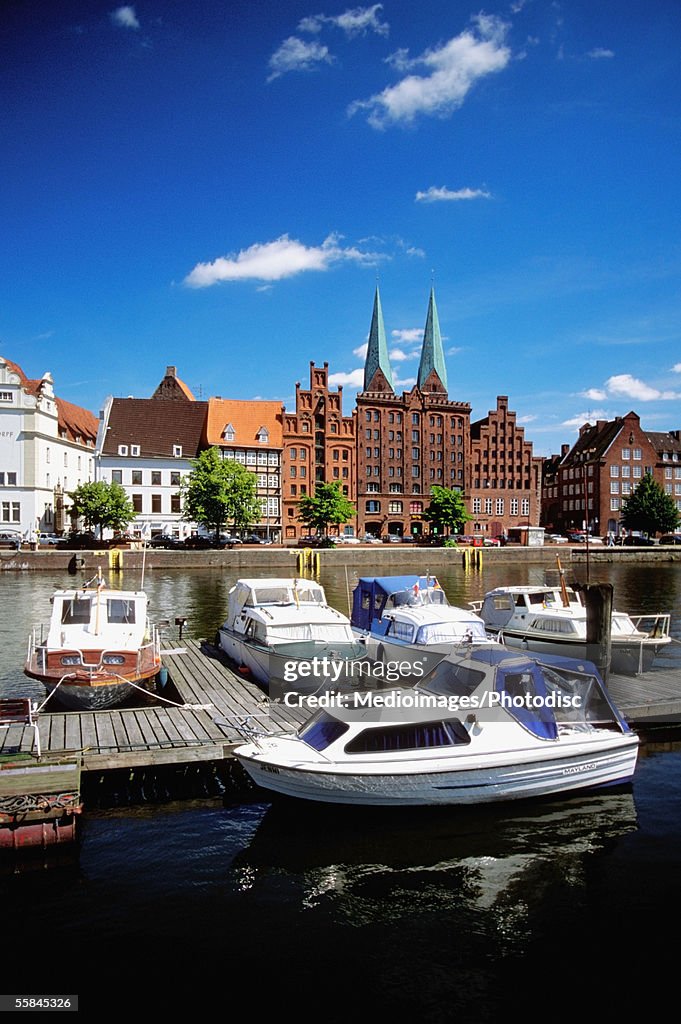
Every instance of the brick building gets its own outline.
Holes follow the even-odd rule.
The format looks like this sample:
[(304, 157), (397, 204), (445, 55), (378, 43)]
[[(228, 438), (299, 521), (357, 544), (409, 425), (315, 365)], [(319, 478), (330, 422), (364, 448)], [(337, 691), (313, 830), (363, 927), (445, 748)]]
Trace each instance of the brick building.
[(538, 525), (541, 517), (541, 487), (543, 458), (533, 456), (533, 444), (525, 439), (523, 428), (517, 425), (515, 412), (508, 409), (508, 396), (498, 396), (496, 409), (489, 412), (487, 416), (471, 424), (471, 474), (469, 510), (475, 519), (468, 525), (472, 532), (495, 538), (514, 526)]
[(545, 461), (543, 483), (543, 522), (559, 532), (572, 528), (589, 529), (595, 534), (621, 533), (621, 508), (648, 471), (674, 502), (681, 513), (681, 431), (659, 432), (648, 431), (641, 427), (639, 415), (632, 411), (624, 416), (581, 426), (576, 444), (562, 446), (561, 453)]
[(469, 483), (470, 407), (468, 403), (449, 401), (447, 389), (447, 376), (435, 298), (431, 289), (416, 386), (399, 395), (395, 392), (389, 359), (380, 296), (377, 288), (375, 295), (362, 390), (357, 397), (357, 498), (359, 534), (411, 536), (417, 537), (430, 531), (422, 515), (428, 506), (431, 487), (437, 485), (466, 492)]
[[(315, 483), (338, 483), (343, 494), (351, 501), (355, 501), (356, 491), (355, 415), (343, 416), (343, 389), (330, 390), (328, 383), (328, 362), (319, 367), (311, 360), (309, 369), (310, 383), (309, 389), (302, 389), (300, 382), (296, 382), (295, 411), (283, 413), (282, 489), (282, 520), (283, 542), (294, 543), (309, 531), (307, 527), (298, 521), (298, 503), (301, 496), (314, 493)], [(356, 524), (353, 519), (340, 530), (352, 534), (355, 530)]]

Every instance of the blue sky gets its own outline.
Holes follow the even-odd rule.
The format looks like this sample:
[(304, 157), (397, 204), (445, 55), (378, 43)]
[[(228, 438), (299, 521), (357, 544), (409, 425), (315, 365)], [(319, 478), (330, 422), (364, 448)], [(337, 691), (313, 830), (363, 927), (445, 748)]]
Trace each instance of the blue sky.
[(378, 280), (395, 376), (405, 389), (414, 382), (430, 287), (434, 284), (447, 358), (450, 398), (471, 403), (473, 419), (486, 415), (504, 393), (540, 456), (575, 440), (577, 424), (636, 410), (650, 430), (681, 428), (681, 240), (679, 208), (681, 173), (681, 5), (675, 0), (519, 0), (480, 7), (463, 0), (402, 0), (358, 7), (322, 1), (143, 0), (126, 6), (90, 0), (5, 0), (1, 12), (0, 355), (18, 362), (31, 377), (51, 370), (60, 396), (98, 412), (106, 395), (148, 397), (171, 363), (197, 396), (280, 399), (291, 408), (295, 381), (307, 382), (309, 362), (329, 362), (332, 382), (343, 383), (346, 412), (354, 403)]

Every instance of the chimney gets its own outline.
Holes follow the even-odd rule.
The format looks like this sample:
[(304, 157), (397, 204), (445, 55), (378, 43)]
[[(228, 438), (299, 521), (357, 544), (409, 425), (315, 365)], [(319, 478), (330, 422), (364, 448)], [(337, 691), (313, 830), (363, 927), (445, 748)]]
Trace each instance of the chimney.
[(175, 378), (176, 376), (176, 367), (174, 366), (167, 366), (166, 371), (166, 376)]

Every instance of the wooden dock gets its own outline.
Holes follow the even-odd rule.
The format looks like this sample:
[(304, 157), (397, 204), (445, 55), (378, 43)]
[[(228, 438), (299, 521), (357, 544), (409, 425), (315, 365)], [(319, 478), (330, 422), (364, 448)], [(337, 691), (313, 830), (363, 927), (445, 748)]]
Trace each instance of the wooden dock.
[[(258, 684), (234, 670), (210, 643), (189, 640), (179, 645), (165, 642), (162, 656), (171, 680), (161, 695), (174, 703), (155, 698), (153, 705), (97, 712), (43, 711), (38, 720), (43, 764), (68, 757), (79, 757), (83, 773), (155, 765), (177, 765), (203, 761), (221, 761), (231, 758), (234, 747), (243, 742), (233, 722), (250, 717), (264, 728), (294, 728), (303, 720), (304, 712), (270, 703)], [(607, 688), (632, 727), (644, 729), (646, 725), (681, 724), (681, 670), (663, 666), (637, 677), (610, 676)], [(34, 728), (18, 723), (0, 731), (0, 758), (35, 752)]]
[[(251, 716), (264, 728), (296, 727), (304, 714), (277, 704), (270, 705), (266, 695), (252, 680), (233, 670), (212, 645), (188, 640), (180, 645), (165, 642), (162, 657), (170, 677), (169, 684), (151, 706), (92, 712), (44, 711), (39, 715), (38, 725), (44, 762), (67, 755), (80, 756), (83, 773), (119, 768), (179, 764), (202, 761), (220, 761), (231, 757), (233, 749), (243, 741), (232, 722)], [(0, 757), (15, 753), (29, 753), (35, 750), (34, 729), (21, 725), (13, 725), (0, 732)]]

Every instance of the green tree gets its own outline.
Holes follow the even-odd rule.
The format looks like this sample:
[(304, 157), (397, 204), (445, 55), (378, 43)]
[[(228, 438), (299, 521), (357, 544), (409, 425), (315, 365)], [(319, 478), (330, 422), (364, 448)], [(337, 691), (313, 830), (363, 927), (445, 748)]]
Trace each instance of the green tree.
[(217, 539), (224, 525), (230, 522), (235, 530), (247, 528), (251, 524), (260, 520), (262, 512), (261, 505), (257, 495), (257, 482), (255, 474), (232, 459), (223, 459), (218, 448), (214, 447), (202, 452), (199, 457), (191, 462), (192, 470), (181, 482), (181, 491), (183, 506), (183, 519), (194, 521), (213, 531)]
[(623, 502), (621, 520), (626, 528), (651, 536), (658, 532), (662, 533), (673, 532), (679, 524), (680, 517), (674, 501), (653, 478), (650, 473), (647, 472), (630, 497)]
[(424, 518), (430, 522), (435, 532), (441, 533), (446, 530), (460, 533), (465, 523), (473, 518), (466, 510), (461, 492), (435, 485), (431, 489), (430, 503), (424, 512)]
[(314, 495), (304, 495), (300, 498), (298, 520), (319, 532), (328, 533), (329, 524), (339, 525), (345, 523), (357, 514), (353, 504), (341, 493), (340, 484), (334, 483), (321, 483), (316, 485)]
[(135, 510), (124, 488), (117, 482), (95, 481), (82, 484), (68, 494), (72, 501), (71, 515), (75, 518), (82, 518), (88, 528), (99, 528), (100, 538), (104, 528), (110, 528), (116, 531), (124, 531), (135, 516)]

